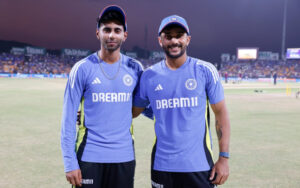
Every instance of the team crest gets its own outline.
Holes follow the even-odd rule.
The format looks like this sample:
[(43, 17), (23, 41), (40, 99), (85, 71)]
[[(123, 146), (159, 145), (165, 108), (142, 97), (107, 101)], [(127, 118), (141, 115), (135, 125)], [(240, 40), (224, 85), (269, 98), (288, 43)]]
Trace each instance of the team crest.
[(193, 90), (197, 87), (197, 83), (195, 79), (188, 79), (185, 83), (185, 87), (189, 90)]
[(133, 78), (129, 75), (127, 74), (123, 77), (123, 81), (126, 86), (131, 86), (133, 82)]

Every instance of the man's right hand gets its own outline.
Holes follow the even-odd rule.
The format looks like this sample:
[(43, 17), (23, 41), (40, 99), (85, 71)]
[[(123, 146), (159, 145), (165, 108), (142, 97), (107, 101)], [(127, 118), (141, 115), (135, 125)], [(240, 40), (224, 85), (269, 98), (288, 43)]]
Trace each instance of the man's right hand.
[(75, 186), (79, 186), (81, 187), (82, 178), (81, 171), (80, 169), (76, 169), (78, 170), (69, 171), (71, 172), (66, 172), (66, 178), (69, 183)]

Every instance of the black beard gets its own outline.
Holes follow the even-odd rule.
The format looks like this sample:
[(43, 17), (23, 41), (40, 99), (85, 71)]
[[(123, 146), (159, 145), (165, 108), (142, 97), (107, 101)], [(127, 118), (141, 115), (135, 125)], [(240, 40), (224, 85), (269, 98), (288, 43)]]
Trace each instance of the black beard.
[[(182, 47), (182, 45), (172, 45), (164, 47), (163, 48), (163, 49), (166, 55), (170, 58), (175, 59), (180, 57), (185, 53), (186, 49), (186, 47)], [(178, 47), (182, 48), (182, 49), (179, 54), (175, 55), (170, 54), (168, 50), (168, 49), (172, 47)]]

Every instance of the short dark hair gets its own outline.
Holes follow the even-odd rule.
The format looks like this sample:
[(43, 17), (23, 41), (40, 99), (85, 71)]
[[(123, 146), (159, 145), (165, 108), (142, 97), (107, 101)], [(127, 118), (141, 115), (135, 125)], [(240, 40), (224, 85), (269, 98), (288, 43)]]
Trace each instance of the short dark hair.
[(102, 16), (100, 17), (102, 18), (97, 18), (97, 28), (99, 28), (101, 24), (102, 23), (106, 23), (111, 21), (115, 21), (115, 20), (121, 23), (121, 26), (122, 24), (125, 31), (125, 25), (123, 23), (123, 16), (120, 12), (116, 11), (110, 11), (108, 12)]

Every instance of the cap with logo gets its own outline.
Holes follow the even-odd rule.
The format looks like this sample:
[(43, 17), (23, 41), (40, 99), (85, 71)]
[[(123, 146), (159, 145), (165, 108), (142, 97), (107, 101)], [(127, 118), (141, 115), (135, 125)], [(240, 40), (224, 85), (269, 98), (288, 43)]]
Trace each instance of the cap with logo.
[(158, 35), (160, 35), (163, 30), (168, 26), (173, 25), (177, 25), (182, 27), (183, 28), (184, 28), (188, 35), (190, 35), (189, 28), (187, 23), (185, 19), (179, 16), (175, 15), (170, 15), (172, 16), (169, 16), (163, 19), (161, 23), (158, 31)]
[(127, 24), (125, 11), (119, 6), (117, 5), (110, 5), (106, 7), (101, 11), (97, 20), (97, 27), (100, 27), (100, 22), (103, 16), (109, 12), (111, 11), (115, 11), (119, 13), (122, 17), (121, 20), (122, 18), (121, 22), (124, 27), (124, 30), (127, 31)]

